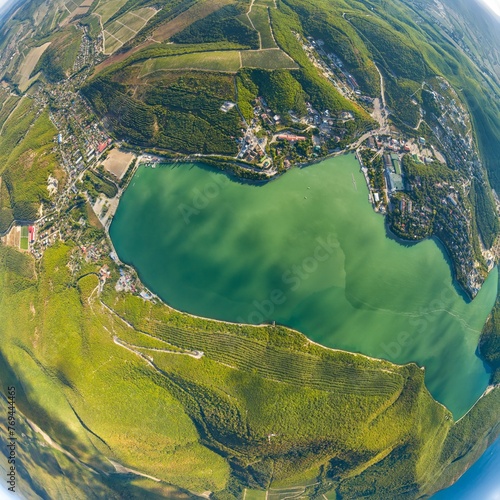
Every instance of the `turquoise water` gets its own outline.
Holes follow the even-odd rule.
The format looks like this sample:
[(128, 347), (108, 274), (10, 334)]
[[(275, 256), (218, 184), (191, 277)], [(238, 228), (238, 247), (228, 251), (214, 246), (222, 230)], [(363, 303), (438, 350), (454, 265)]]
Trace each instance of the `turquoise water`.
[(432, 239), (407, 247), (387, 237), (383, 217), (375, 213), (368, 202), (367, 188), (354, 156), (343, 156), (301, 169), (293, 169), (279, 179), (261, 186), (236, 182), (209, 168), (185, 164), (139, 169), (123, 197), (110, 229), (112, 240), (121, 259), (137, 268), (142, 280), (167, 303), (178, 309), (213, 318), (254, 324), (273, 320), (297, 329), (321, 344), (403, 363), (413, 361), (425, 367), (427, 386), (435, 398), (446, 405), (457, 418), (467, 411), (487, 386), (489, 375), (475, 351), (482, 326), (494, 303), (497, 290), (497, 270), (493, 271), (476, 299), (469, 303), (453, 284), (450, 267), (442, 250)]

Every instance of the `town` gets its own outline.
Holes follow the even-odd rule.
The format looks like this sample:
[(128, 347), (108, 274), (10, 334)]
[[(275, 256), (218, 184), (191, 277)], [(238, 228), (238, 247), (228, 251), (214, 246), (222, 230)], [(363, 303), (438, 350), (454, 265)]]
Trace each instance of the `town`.
[[(261, 95), (253, 101), (253, 119), (244, 121), (241, 136), (237, 138), (238, 152), (234, 158), (243, 168), (262, 172), (270, 179), (295, 166), (305, 166), (316, 160), (349, 152), (355, 153), (368, 188), (368, 199), (375, 210), (386, 217), (388, 230), (401, 239), (414, 241), (434, 236), (440, 239), (453, 261), (456, 277), (471, 297), (476, 296), (496, 256), (474, 244), (470, 201), (467, 196), (471, 188), (470, 177), (481, 171), (480, 161), (472, 139), (470, 117), (449, 83), (442, 77), (432, 77), (422, 85), (424, 97), (418, 126), (412, 131), (398, 129), (390, 119), (391, 112), (386, 103), (383, 78), (380, 72), (381, 95), (375, 98), (361, 94), (358, 84), (337, 55), (326, 51), (321, 40), (296, 34), (308, 58), (336, 88), (342, 95), (369, 113), (375, 125), (370, 129), (353, 134), (355, 118), (351, 110), (335, 111), (315, 109), (309, 102), (305, 102), (305, 112), (301, 117), (294, 111), (278, 114)], [(163, 161), (161, 154), (141, 153), (136, 148), (128, 149), (109, 133), (78, 89), (102, 59), (102, 40), (91, 41), (86, 27), (80, 26), (82, 41), (75, 64), (73, 76), (56, 83), (38, 86), (31, 96), (41, 109), (50, 106), (50, 118), (57, 130), (54, 146), (66, 175), (63, 183), (49, 175), (46, 186), (54, 202), (43, 207), (39, 219), (27, 225), (15, 225), (2, 240), (40, 258), (46, 248), (59, 240), (72, 239), (80, 244), (73, 268), (78, 269), (86, 263), (97, 262), (104, 254), (119, 262), (109, 240), (97, 237), (98, 232), (88, 231), (89, 221), (105, 230), (109, 229), (121, 195), (139, 165), (155, 165)], [(123, 274), (117, 278), (117, 288), (153, 296), (139, 284), (133, 272), (125, 273), (123, 266)], [(86, 204), (92, 208), (91, 212), (76, 218), (73, 213)], [(219, 111), (226, 113), (236, 106), (235, 102), (225, 101)], [(203, 159), (203, 155), (189, 155), (175, 160)], [(104, 271), (100, 278), (110, 279)]]

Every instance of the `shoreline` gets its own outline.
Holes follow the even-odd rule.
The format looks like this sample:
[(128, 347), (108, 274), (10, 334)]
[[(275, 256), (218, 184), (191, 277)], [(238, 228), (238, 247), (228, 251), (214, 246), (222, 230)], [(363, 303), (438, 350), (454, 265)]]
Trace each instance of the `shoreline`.
[(457, 278), (455, 266), (454, 267), (452, 257), (442, 240), (438, 236), (434, 234), (418, 240), (407, 240), (399, 236), (392, 231), (387, 223), (387, 219), (383, 221), (386, 229), (387, 237), (395, 241), (401, 245), (407, 247), (413, 246), (425, 241), (434, 241), (443, 254), (448, 265), (449, 265), (452, 277), (452, 283), (457, 292), (462, 296), (467, 303), (471, 303), (475, 299)]
[[(198, 315), (174, 307), (160, 297), (149, 288), (134, 265), (121, 260), (113, 244), (109, 231), (111, 223), (105, 229), (106, 236), (112, 250), (116, 258), (115, 263), (129, 269), (137, 278), (144, 290), (156, 301), (163, 306), (182, 315), (204, 321), (214, 322), (223, 325), (230, 325), (239, 327), (264, 328), (281, 327), (300, 335), (308, 343), (332, 352), (343, 353), (363, 358), (378, 363), (388, 363), (396, 367), (401, 367), (413, 364), (425, 371), (425, 366), (421, 366), (415, 361), (410, 361), (400, 364), (387, 359), (373, 357), (359, 352), (355, 352), (326, 346), (315, 341), (302, 332), (286, 325), (273, 322), (259, 324), (241, 323)], [(386, 230), (390, 233), (390, 236), (401, 244), (406, 246), (418, 243), (427, 239), (433, 239), (440, 248), (445, 256), (449, 257), (444, 246), (441, 241), (437, 236), (433, 236), (417, 241), (407, 241), (392, 233), (385, 223)], [(450, 265), (452, 273), (452, 281), (454, 288), (464, 299), (465, 291), (457, 286), (459, 284), (455, 279), (453, 269)], [(207, 168), (217, 172), (219, 170), (212, 166), (196, 161), (188, 163), (195, 165), (200, 163), (202, 168)], [(426, 388), (433, 400), (451, 412), (444, 404), (436, 400), (429, 391), (426, 384)], [(131, 181), (136, 172), (141, 165), (139, 162), (135, 168), (135, 172), (130, 177), (127, 186)], [(315, 163), (319, 163), (326, 160), (324, 159), (319, 160), (297, 168), (304, 168)], [(158, 165), (171, 165), (172, 162), (158, 163)], [(126, 188), (124, 188), (120, 195), (124, 192)], [(468, 411), (476, 404), (475, 402)], [(354, 154), (352, 153), (341, 153), (344, 154)], [(243, 179), (244, 183), (248, 181)]]

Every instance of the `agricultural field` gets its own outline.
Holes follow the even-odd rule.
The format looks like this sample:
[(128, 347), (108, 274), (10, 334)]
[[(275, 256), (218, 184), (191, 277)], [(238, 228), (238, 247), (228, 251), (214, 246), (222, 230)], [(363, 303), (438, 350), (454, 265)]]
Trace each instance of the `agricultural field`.
[(276, 0), (255, 0), (253, 6), (261, 6), (273, 8), (277, 9)]
[(3, 102), (0, 108), (0, 136), (2, 135), (3, 127), (5, 123), (8, 119), (10, 115), (18, 104), (21, 99), (17, 96), (13, 95), (9, 95)]
[(229, 51), (220, 51), (193, 53), (174, 56), (161, 57), (152, 59), (141, 65), (140, 77), (145, 77), (160, 71), (181, 70), (200, 70), (235, 73), (242, 67), (269, 69), (298, 69), (297, 64), (279, 49), (269, 49), (267, 50)]
[(268, 9), (267, 7), (262, 7), (254, 5), (249, 15), (253, 25), (260, 35), (260, 39), (261, 49), (277, 48), (271, 28), (269, 16)]
[(267, 496), (265, 491), (257, 490), (245, 489), (244, 492), (243, 496), (243, 500), (266, 500)]
[(32, 48), (23, 61), (18, 71), (18, 79), (20, 90), (24, 91), (32, 75), (32, 73), (40, 58), (48, 47), (50, 46), (51, 42), (47, 42), (40, 46)]
[(193, 53), (176, 56), (162, 57), (148, 60), (145, 64), (142, 65), (141, 76), (143, 77), (159, 71), (181, 70), (182, 69), (201, 70), (227, 72), (236, 73), (241, 67), (240, 51), (216, 51), (214, 52), (207, 52)]
[(225, 365), (229, 364), (248, 373), (256, 373), (265, 378), (295, 385), (333, 392), (337, 391), (347, 394), (370, 394), (376, 389), (379, 394), (392, 398), (395, 394), (399, 395), (403, 387), (403, 379), (398, 373), (380, 375), (365, 369), (359, 370), (354, 367), (338, 365), (330, 372), (332, 365), (324, 360), (271, 347), (264, 343), (230, 334), (208, 334), (204, 332), (173, 327), (157, 326), (151, 333), (163, 340), (180, 348), (203, 351), (209, 358)]
[(101, 21), (102, 25), (105, 25), (110, 18), (123, 6), (125, 5), (127, 0), (100, 0), (97, 7), (92, 11), (99, 16)]
[(74, 1), (75, 0), (70, 0), (66, 5), (66, 9), (70, 10), (70, 14), (66, 17), (64, 19), (60, 24), (61, 28), (67, 25), (77, 16), (82, 16), (86, 14), (90, 8), (94, 0), (83, 0), (83, 2), (79, 4)]
[(162, 41), (168, 40), (173, 36), (197, 21), (203, 19), (226, 5), (233, 3), (233, 0), (200, 0), (170, 21), (158, 27), (153, 33), (153, 37), (155, 40)]
[(111, 54), (117, 50), (131, 39), (137, 35), (137, 34), (157, 12), (154, 8), (145, 7), (134, 11), (130, 11), (106, 25), (104, 31), (104, 54)]
[(247, 51), (241, 51), (242, 66), (252, 68), (271, 69), (297, 69), (298, 66), (286, 53), (279, 49), (267, 49), (269, 50)]

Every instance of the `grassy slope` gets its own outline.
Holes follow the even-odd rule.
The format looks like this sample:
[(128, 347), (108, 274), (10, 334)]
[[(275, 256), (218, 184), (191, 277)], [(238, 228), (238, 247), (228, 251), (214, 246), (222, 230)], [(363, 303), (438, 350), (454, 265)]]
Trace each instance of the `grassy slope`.
[[(30, 98), (24, 98), (15, 109), (5, 123), (0, 138), (0, 173), (9, 193), (9, 200), (13, 213), (12, 218), (18, 220), (34, 220), (41, 202), (48, 201), (47, 178), (58, 168), (56, 159), (53, 149), (56, 130), (49, 119), (48, 112), (43, 113), (37, 117), (34, 104)], [(2, 219), (2, 226), (0, 230), (4, 230), (11, 221)]]
[(32, 73), (33, 76), (41, 70), (49, 81), (56, 82), (68, 77), (72, 72), (81, 42), (82, 32), (73, 26), (70, 27), (61, 32), (57, 32), (51, 39), (51, 44), (39, 60)]

